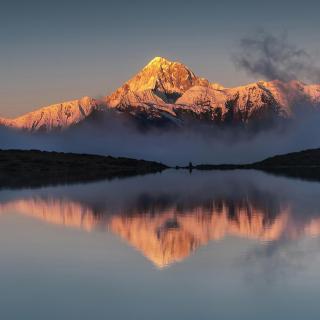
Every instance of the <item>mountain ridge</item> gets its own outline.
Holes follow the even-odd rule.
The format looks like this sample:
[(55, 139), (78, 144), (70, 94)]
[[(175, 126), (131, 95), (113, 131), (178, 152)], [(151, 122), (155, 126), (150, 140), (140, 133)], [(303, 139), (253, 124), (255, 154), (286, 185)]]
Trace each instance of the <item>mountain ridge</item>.
[(226, 88), (217, 83), (211, 83), (207, 79), (196, 76), (194, 72), (182, 63), (165, 59), (161, 57), (156, 57), (123, 85), (112, 93), (99, 100), (88, 97), (46, 106), (13, 119), (0, 118), (0, 125), (16, 129), (22, 129), (30, 131), (49, 131), (65, 129), (85, 120), (94, 111), (114, 110), (123, 114), (128, 114), (134, 119), (143, 119), (147, 122), (162, 120), (168, 121), (174, 124), (178, 122), (184, 124), (191, 120), (199, 120), (208, 124), (217, 123), (240, 124), (245, 125), (255, 122), (268, 122), (272, 119), (290, 119), (295, 117), (297, 108), (302, 108), (304, 112), (308, 110), (320, 111), (320, 84), (305, 84), (297, 80), (286, 82), (278, 80), (268, 81), (260, 81), (241, 86), (230, 88)]

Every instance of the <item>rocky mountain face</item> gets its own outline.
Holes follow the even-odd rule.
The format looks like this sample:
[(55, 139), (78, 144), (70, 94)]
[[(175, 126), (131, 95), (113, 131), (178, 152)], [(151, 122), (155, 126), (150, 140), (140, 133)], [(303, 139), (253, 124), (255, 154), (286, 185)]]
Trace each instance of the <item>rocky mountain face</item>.
[(96, 100), (89, 97), (84, 97), (80, 99), (52, 105), (48, 106), (11, 120), (3, 120), (3, 124), (9, 127), (29, 130), (34, 131), (49, 131), (66, 128), (85, 119), (91, 114), (93, 110), (97, 110), (99, 106), (98, 102)]
[(207, 80), (197, 76), (186, 66), (178, 62), (172, 62), (160, 57), (156, 57), (131, 79), (113, 93), (99, 101), (88, 97), (42, 108), (14, 119), (0, 119), (0, 125), (33, 131), (50, 131), (58, 129), (65, 129), (83, 121), (91, 115), (93, 111), (103, 112), (109, 110), (113, 111), (150, 124), (159, 123), (169, 123), (175, 126), (184, 126), (195, 121), (209, 125), (216, 124), (249, 125), (253, 123), (264, 124), (276, 119), (289, 119), (294, 118), (300, 109), (302, 112), (320, 110), (320, 84), (308, 85), (298, 81), (284, 82), (277, 80), (267, 82), (261, 81), (243, 86), (231, 88), (226, 88), (216, 83), (211, 83)]
[(6, 126), (8, 121), (6, 119), (2, 118), (0, 118), (0, 126)]
[[(210, 83), (205, 79), (196, 77), (194, 73), (189, 68), (178, 62), (172, 62), (160, 57), (156, 57), (145, 66), (141, 71), (112, 94), (106, 99), (109, 106), (114, 107), (121, 105), (131, 104), (131, 98), (134, 105), (140, 102), (144, 102), (159, 103), (163, 102), (168, 103), (173, 103), (186, 91), (190, 88), (196, 85), (202, 85), (206, 86)], [(135, 97), (140, 97), (140, 99), (135, 100)]]

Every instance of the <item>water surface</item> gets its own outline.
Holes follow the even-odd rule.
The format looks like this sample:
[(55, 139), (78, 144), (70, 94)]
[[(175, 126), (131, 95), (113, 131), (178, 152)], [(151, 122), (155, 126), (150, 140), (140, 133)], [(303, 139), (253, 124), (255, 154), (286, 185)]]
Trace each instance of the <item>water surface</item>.
[(1, 319), (247, 319), (318, 319), (320, 311), (319, 299), (320, 287), (319, 267), (320, 263), (320, 184), (270, 175), (256, 171), (233, 171), (191, 172), (170, 170), (158, 174), (77, 185), (0, 191), (0, 313)]

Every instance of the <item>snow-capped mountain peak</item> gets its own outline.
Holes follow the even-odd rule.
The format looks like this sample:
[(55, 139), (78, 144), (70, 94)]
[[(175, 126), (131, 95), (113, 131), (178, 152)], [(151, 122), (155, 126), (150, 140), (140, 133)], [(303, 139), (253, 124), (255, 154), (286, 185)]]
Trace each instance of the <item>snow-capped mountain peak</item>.
[(277, 80), (271, 81), (260, 81), (242, 86), (230, 88), (226, 88), (217, 83), (211, 83), (206, 79), (196, 76), (192, 70), (180, 62), (172, 61), (162, 57), (155, 57), (136, 74), (113, 93), (100, 101), (87, 97), (67, 102), (51, 105), (29, 113), (14, 119), (6, 119), (0, 118), (0, 125), (10, 127), (35, 131), (42, 130), (49, 131), (57, 129), (64, 129), (76, 124), (88, 118), (94, 110), (103, 111), (113, 109), (123, 114), (130, 114), (131, 118), (153, 123), (160, 120), (161, 124), (168, 121), (180, 125), (194, 119), (214, 123), (238, 123), (247, 124), (256, 120), (264, 122), (276, 118), (287, 119), (295, 116), (297, 106), (304, 111), (311, 110), (320, 111), (320, 84), (309, 85), (296, 80), (287, 82)]
[(129, 92), (133, 92), (137, 93), (150, 90), (156, 95), (166, 102), (174, 102), (188, 89), (195, 85), (207, 85), (209, 84), (208, 80), (196, 76), (190, 69), (180, 62), (173, 62), (161, 57), (154, 57), (144, 68), (117, 90), (107, 98), (108, 105), (115, 107), (119, 105)]

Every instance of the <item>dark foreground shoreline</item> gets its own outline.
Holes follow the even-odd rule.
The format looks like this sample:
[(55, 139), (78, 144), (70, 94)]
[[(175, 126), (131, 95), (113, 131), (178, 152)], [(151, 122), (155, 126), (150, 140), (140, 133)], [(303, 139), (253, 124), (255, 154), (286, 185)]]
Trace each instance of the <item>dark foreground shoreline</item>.
[[(134, 176), (160, 172), (169, 168), (164, 164), (152, 161), (138, 160), (127, 158), (117, 158), (109, 156), (55, 152), (48, 152), (36, 150), (0, 150), (0, 189), (8, 188), (37, 187), (52, 185), (75, 183), (82, 183), (110, 179)], [(256, 163), (248, 164), (202, 164), (194, 166), (192, 164), (184, 167), (176, 167), (176, 169), (201, 170), (257, 170), (262, 171), (276, 175), (302, 179), (310, 181), (320, 181), (320, 149), (312, 149), (304, 151), (275, 156)]]
[(255, 163), (247, 164), (209, 164), (191, 165), (184, 167), (176, 167), (177, 169), (200, 170), (257, 170), (276, 175), (282, 176), (302, 179), (310, 181), (320, 181), (320, 149), (309, 149), (303, 151), (274, 156)]
[(127, 158), (118, 158), (107, 156), (53, 152), (47, 152), (35, 150), (0, 150), (0, 188), (40, 187), (46, 185), (52, 185), (74, 183), (80, 183), (107, 179), (111, 179), (160, 172), (168, 167), (164, 164), (152, 161), (138, 160)]

